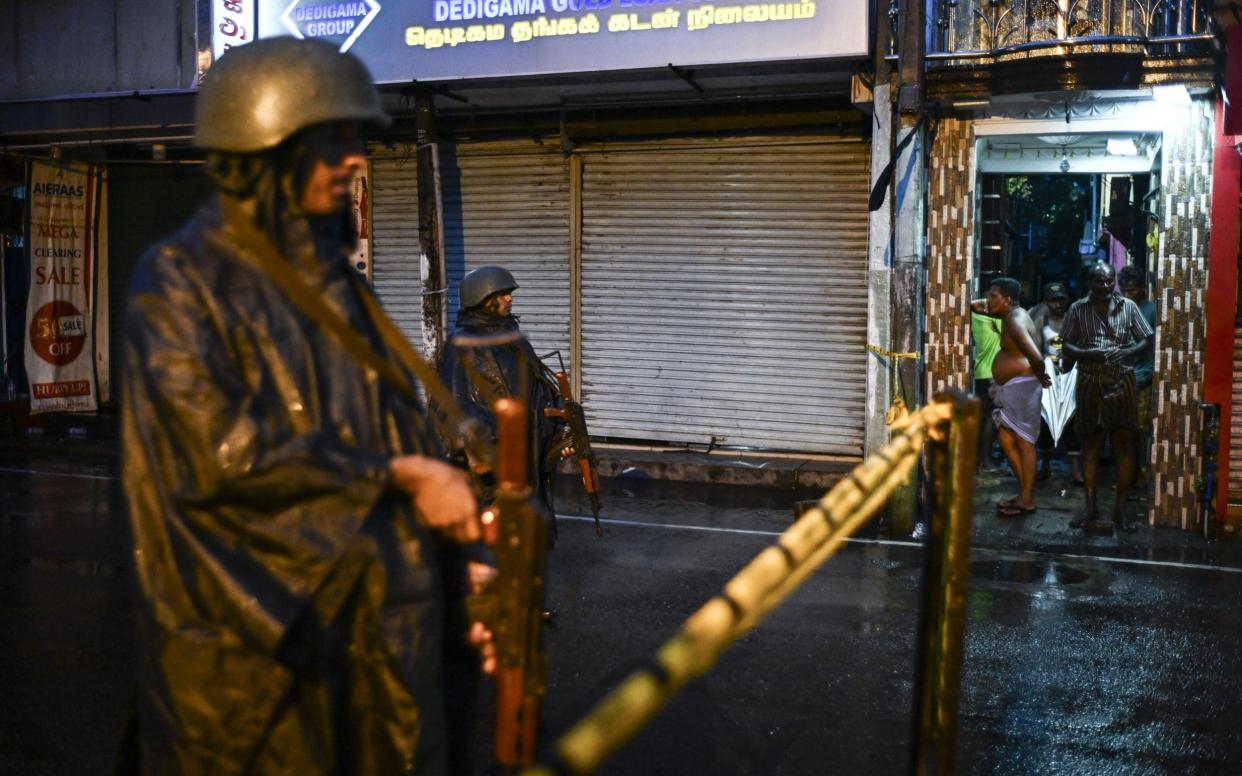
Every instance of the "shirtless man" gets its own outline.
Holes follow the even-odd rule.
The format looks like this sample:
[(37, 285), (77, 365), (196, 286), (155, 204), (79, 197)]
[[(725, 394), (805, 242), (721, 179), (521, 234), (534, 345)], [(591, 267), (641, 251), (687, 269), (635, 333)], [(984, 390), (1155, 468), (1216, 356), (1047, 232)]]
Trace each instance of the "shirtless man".
[(1017, 497), (999, 502), (996, 507), (1000, 515), (1010, 517), (1026, 515), (1036, 511), (1033, 495), (1036, 467), (1035, 445), (1040, 429), (1042, 388), (1051, 385), (1051, 378), (1046, 373), (1044, 362), (1036, 342), (1038, 333), (1029, 315), (1019, 304), (1020, 283), (1012, 278), (1002, 277), (993, 281), (984, 300), (976, 300), (971, 308), (1002, 319), (1001, 348), (993, 361), (991, 393), (994, 405), (993, 418), (997, 427), (1002, 448), (1018, 479), (1019, 493)]

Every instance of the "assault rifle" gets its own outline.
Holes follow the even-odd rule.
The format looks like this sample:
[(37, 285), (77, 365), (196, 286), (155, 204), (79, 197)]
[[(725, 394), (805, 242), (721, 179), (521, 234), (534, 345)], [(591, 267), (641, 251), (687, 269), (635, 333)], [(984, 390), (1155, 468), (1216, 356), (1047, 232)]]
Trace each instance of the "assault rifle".
[(494, 748), (494, 757), (507, 773), (533, 764), (541, 704), (546, 682), (546, 662), (542, 640), (544, 585), (549, 520), (528, 483), (526, 413), (521, 402), (505, 397), (494, 403), (498, 434), (496, 502), (482, 514), (484, 539), (495, 557), (498, 573), (482, 592), (466, 601), (471, 621), (481, 622), (492, 632), (497, 655)]
[(558, 460), (573, 456), (577, 458), (585, 491), (589, 498), (597, 536), (602, 536), (603, 532), (599, 518), (600, 507), (599, 484), (595, 455), (592, 450), (584, 412), (582, 405), (574, 400), (571, 387), (564, 370), (554, 373), (562, 400), (562, 408), (544, 408), (545, 416), (563, 419), (566, 425), (566, 441), (553, 448), (552, 461), (548, 462), (553, 468)]

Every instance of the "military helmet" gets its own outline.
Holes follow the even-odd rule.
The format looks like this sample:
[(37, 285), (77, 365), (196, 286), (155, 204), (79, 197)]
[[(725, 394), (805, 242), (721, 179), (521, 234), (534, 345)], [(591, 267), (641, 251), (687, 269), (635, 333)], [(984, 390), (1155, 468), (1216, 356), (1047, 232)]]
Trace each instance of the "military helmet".
[(461, 308), (466, 309), (472, 308), (482, 303), (491, 295), (499, 292), (515, 290), (519, 287), (512, 274), (507, 270), (499, 266), (489, 265), (476, 268), (465, 275), (459, 287), (459, 296)]
[(260, 40), (232, 49), (210, 68), (202, 82), (196, 105), (194, 143), (200, 148), (233, 153), (253, 153), (273, 148), (301, 130), (319, 123), (354, 120), (385, 128), (391, 123), (370, 75), (363, 63), (352, 55), (339, 53), (334, 45), (323, 41), (281, 37)]

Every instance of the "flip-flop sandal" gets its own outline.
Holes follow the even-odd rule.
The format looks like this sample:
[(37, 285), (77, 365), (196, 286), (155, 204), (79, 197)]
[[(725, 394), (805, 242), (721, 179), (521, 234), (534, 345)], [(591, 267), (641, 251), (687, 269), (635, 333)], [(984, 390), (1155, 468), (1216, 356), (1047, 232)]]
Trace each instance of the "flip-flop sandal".
[(1012, 504), (1006, 507), (1000, 507), (998, 504), (998, 515), (1005, 517), (1019, 517), (1031, 514), (1038, 510), (1037, 506), (1025, 508)]
[(1016, 497), (1009, 499), (1003, 500), (995, 503), (995, 507), (997, 511), (1015, 508)]

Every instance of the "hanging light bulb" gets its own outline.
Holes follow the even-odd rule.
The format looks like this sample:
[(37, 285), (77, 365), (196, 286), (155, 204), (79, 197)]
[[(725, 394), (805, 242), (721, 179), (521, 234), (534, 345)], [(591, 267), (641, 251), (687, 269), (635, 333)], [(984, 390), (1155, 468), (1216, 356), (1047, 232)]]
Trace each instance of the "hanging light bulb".
[(1064, 174), (1070, 170), (1070, 164), (1068, 160), (1066, 150), (1064, 146), (1062, 148), (1062, 158), (1059, 167), (1060, 171)]

